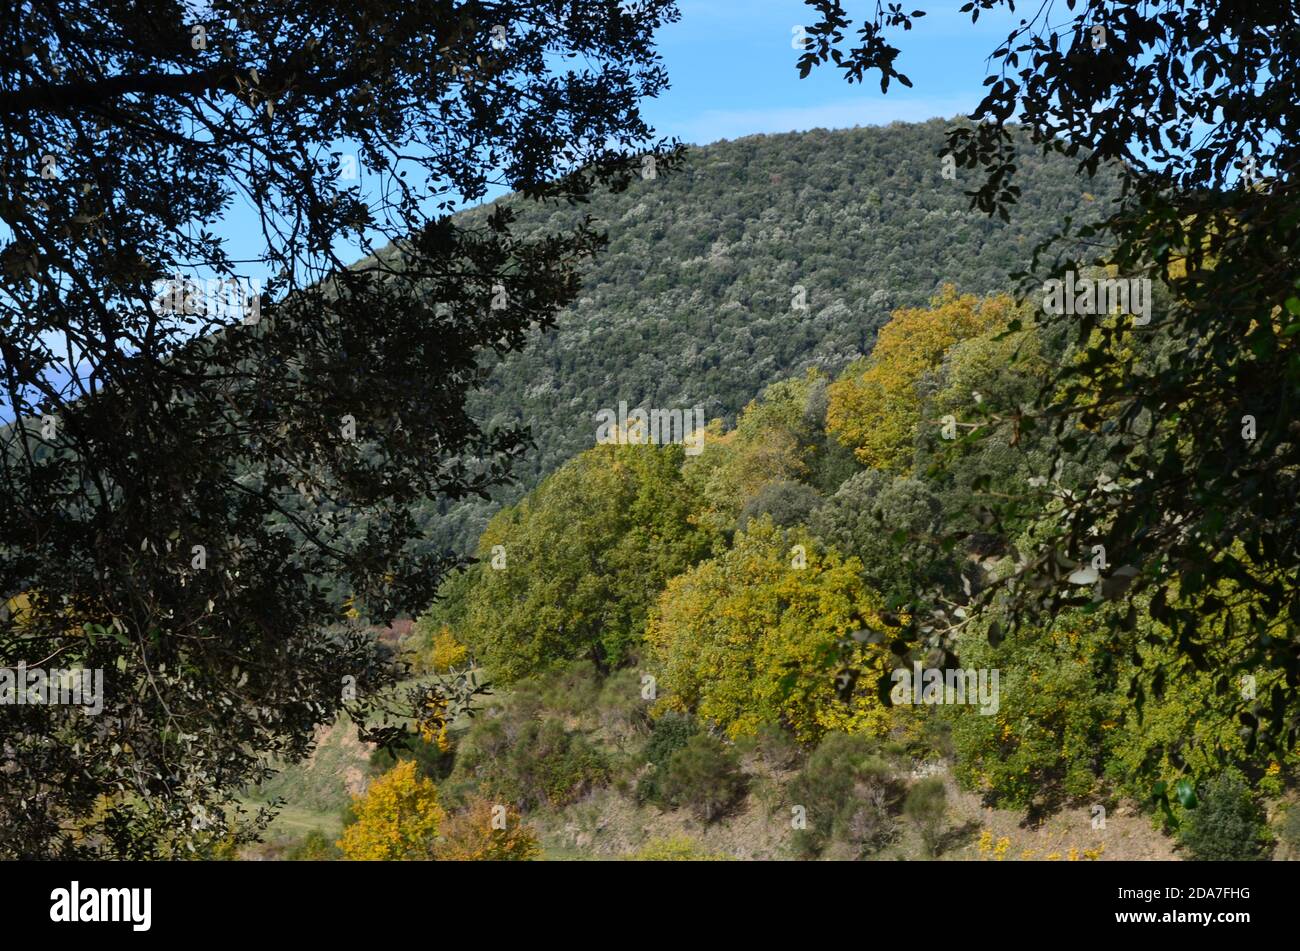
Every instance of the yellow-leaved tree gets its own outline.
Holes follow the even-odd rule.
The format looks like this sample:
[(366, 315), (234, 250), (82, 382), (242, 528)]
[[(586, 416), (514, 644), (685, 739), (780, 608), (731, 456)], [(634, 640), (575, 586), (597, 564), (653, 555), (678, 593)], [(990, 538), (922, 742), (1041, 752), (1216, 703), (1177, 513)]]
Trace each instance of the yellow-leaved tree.
[(348, 860), (415, 860), (432, 858), (438, 834), (446, 815), (439, 803), (436, 785), (417, 773), (414, 760), (404, 760), (373, 781), (364, 796), (354, 797), (353, 806), (357, 821), (348, 825), (336, 844)]
[(972, 295), (958, 295), (953, 285), (945, 285), (927, 308), (903, 308), (895, 311), (881, 330), (870, 356), (849, 366), (828, 390), (827, 428), (865, 464), (875, 469), (903, 471), (911, 460), (921, 413), (921, 396), (916, 388), (926, 373), (939, 365), (948, 347), (1010, 321), (1016, 313), (1017, 303), (1006, 294), (982, 298)]
[[(879, 596), (863, 583), (859, 561), (822, 547), (802, 529), (782, 532), (764, 515), (736, 534), (732, 548), (672, 579), (659, 599), (645, 632), (649, 656), (665, 694), (663, 707), (690, 710), (723, 726), (731, 737), (754, 734), (763, 723), (783, 723), (801, 740), (814, 741), (827, 731), (884, 733), (895, 721), (890, 709), (882, 704), (875, 687), (891, 666)], [(859, 685), (846, 700), (838, 695), (833, 674), (840, 664), (860, 671)]]
[(699, 505), (693, 518), (723, 537), (730, 531), (747, 505), (769, 485), (809, 478), (809, 460), (814, 451), (813, 440), (819, 435), (807, 412), (811, 395), (826, 384), (825, 376), (811, 367), (804, 376), (771, 384), (740, 412), (735, 429), (723, 434), (718, 420), (711, 424), (706, 451), (685, 460), (684, 477)]

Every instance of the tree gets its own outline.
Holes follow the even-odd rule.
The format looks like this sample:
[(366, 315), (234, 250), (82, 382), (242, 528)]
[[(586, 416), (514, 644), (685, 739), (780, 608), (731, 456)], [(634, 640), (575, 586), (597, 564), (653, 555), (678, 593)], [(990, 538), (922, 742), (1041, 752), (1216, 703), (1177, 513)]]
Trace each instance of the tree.
[[(1250, 730), (1251, 720), (1263, 716), (1285, 674), (1265, 669), (1233, 677), (1224, 672), (1249, 666), (1257, 648), (1248, 624), (1250, 603), (1235, 608), (1232, 621), (1207, 648), (1204, 670), (1170, 644), (1168, 633), (1141, 603), (1131, 611), (1115, 603), (1093, 613), (1070, 611), (1043, 625), (1023, 625), (1017, 635), (991, 646), (986, 628), (996, 620), (986, 611), (965, 631), (956, 646), (965, 665), (1001, 670), (1000, 707), (989, 716), (972, 707), (944, 707), (956, 756), (955, 775), (963, 785), (1009, 806), (1048, 810), (1066, 801), (1089, 803), (1117, 794), (1148, 802), (1158, 781), (1203, 783), (1227, 769), (1245, 774), (1257, 789), (1278, 795), (1300, 758), (1294, 750), (1271, 760), (1263, 758)], [(1168, 671), (1167, 678), (1148, 689), (1140, 674), (1149, 669)], [(1213, 596), (1234, 602), (1242, 594), (1225, 583)], [(1286, 619), (1275, 619), (1269, 629), (1277, 637), (1285, 632)]]
[[(821, 420), (810, 420), (808, 410), (811, 397), (825, 386), (817, 374), (811, 370), (802, 378), (783, 380), (766, 386), (759, 397), (749, 402), (740, 414), (734, 429), (725, 433), (711, 433), (707, 443), (710, 450), (687, 462), (685, 477), (702, 500), (698, 519), (724, 537), (736, 528), (745, 511), (781, 482), (790, 485), (808, 474), (808, 460), (814, 451)], [(805, 499), (800, 508), (807, 508), (808, 493), (793, 490)]]
[[(465, 411), (465, 396), (483, 381), (483, 355), (513, 352), (577, 295), (576, 265), (603, 243), (588, 223), (524, 239), (512, 231), (513, 210), (500, 205), (470, 224), (449, 215), (503, 185), (530, 199), (580, 201), (600, 187), (622, 188), (650, 162), (669, 170), (673, 150), (652, 140), (637, 103), (666, 84), (651, 38), (676, 12), (668, 0), (624, 7), (599, 0), (481, 3), (363, 1), (339, 6), (211, 4), (200, 15), (184, 5), (103, 8), (36, 2), (9, 18), (0, 45), (0, 131), (6, 143), (0, 217), (0, 368), (8, 423), (0, 433), (0, 598), (27, 591), (33, 602), (25, 629), (0, 621), (0, 661), (104, 670), (103, 718), (48, 705), (9, 708), (0, 795), (0, 854), (47, 857), (184, 855), (199, 835), (225, 837), (237, 790), (265, 777), (271, 759), (304, 756), (314, 729), (355, 699), (359, 710), (400, 675), (369, 637), (337, 626), (347, 596), (361, 617), (381, 622), (428, 605), (451, 556), (414, 550), (421, 502), (483, 494), (504, 480), (527, 439), (519, 426), (483, 427)], [(219, 237), (235, 204), (251, 207), (247, 253)]]
[(939, 498), (927, 482), (909, 477), (894, 477), (878, 470), (866, 470), (853, 475), (816, 513), (808, 526), (820, 539), (862, 562), (864, 581), (894, 605), (922, 597), (935, 585), (950, 590), (958, 575), (956, 559), (940, 547), (947, 516)]
[(378, 860), (382, 861), (428, 859), (433, 855), (435, 840), (447, 815), (438, 802), (438, 787), (418, 773), (414, 760), (402, 760), (391, 770), (373, 781), (364, 795), (354, 797), (352, 806), (357, 820), (346, 826), (337, 844), (348, 860)]
[(623, 664), (640, 644), (648, 608), (667, 581), (708, 553), (712, 536), (690, 520), (693, 499), (680, 473), (684, 456), (682, 446), (598, 445), (569, 461), (518, 505), (501, 511), (484, 532), (462, 618), (449, 619), (458, 635), (481, 657), (494, 678), (508, 682), (574, 658), (586, 657), (607, 670)]
[(787, 481), (769, 483), (746, 504), (737, 521), (737, 529), (744, 530), (751, 519), (765, 515), (778, 527), (787, 528), (806, 524), (821, 502), (821, 498), (814, 489), (803, 483)]
[(826, 428), (852, 449), (860, 461), (870, 467), (896, 471), (909, 466), (920, 419), (921, 394), (917, 391), (924, 375), (938, 365), (945, 351), (954, 343), (1011, 321), (1016, 303), (1008, 296), (999, 295), (982, 300), (974, 295), (958, 295), (955, 288), (948, 284), (932, 299), (928, 308), (899, 308), (881, 330), (869, 357), (850, 366), (830, 388)]
[[(1121, 177), (1122, 197), (1099, 222), (1074, 230), (1068, 217), (1061, 232), (1096, 241), (1091, 259), (1059, 254), (1049, 272), (1058, 279), (1089, 264), (1114, 266), (1125, 280), (1164, 280), (1172, 295), (1167, 314), (1147, 325), (1097, 312), (1048, 314), (1042, 320), (1072, 333), (1085, 357), (1057, 369), (1028, 414), (1056, 437), (1061, 457), (1075, 454), (1079, 441), (1104, 428), (1116, 437), (1109, 480), (1073, 494), (1047, 522), (1043, 543), (1006, 585), (1029, 610), (1098, 602), (1098, 591), (1068, 583), (1082, 545), (1102, 544), (1122, 583), (1110, 589), (1131, 598), (1146, 590), (1180, 655), (1201, 663), (1205, 629), (1221, 629), (1232, 604), (1192, 600), (1205, 615), (1168, 607), (1162, 592), (1175, 582), (1184, 596), (1212, 590), (1224, 578), (1246, 587), (1262, 608), (1249, 622), (1261, 641), (1260, 662), (1286, 673), (1257, 738), (1278, 749), (1293, 747), (1299, 727), (1300, 639), (1263, 637), (1272, 617), (1300, 623), (1300, 456), (1293, 411), (1300, 385), (1300, 216), (1295, 215), (1300, 112), (1293, 90), (1300, 65), (1300, 25), (1290, 2), (1256, 3), (1246, 17), (1235, 3), (1197, 0), (1164, 10), (1110, 0), (1088, 0), (1062, 9), (1050, 1), (1018, 24), (994, 53), (985, 97), (966, 122), (951, 129), (944, 152), (962, 167), (983, 172), (967, 191), (972, 207), (1006, 218), (1019, 198), (1016, 124), (1041, 150), (1078, 158), (1080, 172)], [(883, 92), (894, 79), (909, 84), (895, 66), (901, 51), (886, 35), (925, 14), (882, 5), (861, 26), (858, 46), (842, 48), (849, 22), (839, 0), (806, 0), (820, 16), (798, 65), (802, 75), (830, 60), (855, 82), (877, 69)], [(1157, 334), (1177, 343), (1176, 357), (1149, 369), (1142, 366), (1148, 338)], [(963, 7), (975, 19), (1004, 0), (972, 0)], [(1042, 273), (1029, 273), (1026, 288), (1041, 287)], [(1148, 686), (1166, 672), (1146, 670)]]
[(879, 675), (891, 666), (883, 643), (887, 629), (880, 617), (880, 598), (862, 582), (858, 560), (842, 558), (834, 549), (823, 550), (805, 530), (782, 532), (766, 516), (751, 522), (747, 532), (738, 532), (730, 549), (671, 580), (659, 598), (645, 630), (648, 654), (667, 708), (691, 711), (722, 726), (731, 737), (754, 734), (765, 722), (787, 726), (800, 740), (814, 740), (830, 729), (885, 731), (891, 722), (874, 689), (855, 690), (852, 680), (841, 683), (839, 689), (823, 675), (827, 663), (861, 664)]

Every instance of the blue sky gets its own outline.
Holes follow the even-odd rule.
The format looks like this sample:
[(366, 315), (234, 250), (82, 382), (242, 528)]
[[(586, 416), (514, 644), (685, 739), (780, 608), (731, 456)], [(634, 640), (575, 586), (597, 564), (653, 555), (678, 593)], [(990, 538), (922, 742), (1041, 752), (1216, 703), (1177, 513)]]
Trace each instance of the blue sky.
[[(660, 46), (673, 88), (644, 109), (658, 131), (697, 144), (747, 135), (911, 121), (968, 113), (980, 101), (988, 57), (1020, 18), (1003, 10), (983, 15), (973, 26), (968, 15), (957, 13), (960, 3), (929, 4), (912, 1), (908, 6), (928, 10), (911, 32), (896, 32), (902, 52), (897, 67), (914, 82), (911, 89), (895, 84), (882, 96), (877, 75), (864, 84), (848, 85), (834, 66), (823, 66), (801, 81), (795, 66), (799, 53), (791, 45), (795, 25), (811, 26), (815, 18), (801, 0), (679, 0), (682, 20), (660, 32)], [(860, 2), (844, 4), (850, 17), (875, 5)]]

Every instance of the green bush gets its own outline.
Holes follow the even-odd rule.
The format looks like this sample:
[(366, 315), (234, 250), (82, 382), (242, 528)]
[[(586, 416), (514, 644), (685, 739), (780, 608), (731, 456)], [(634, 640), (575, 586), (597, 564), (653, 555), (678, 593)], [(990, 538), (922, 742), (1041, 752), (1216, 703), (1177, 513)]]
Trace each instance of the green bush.
[(520, 792), (516, 797), (522, 808), (530, 808), (538, 804), (563, 805), (577, 800), (592, 788), (604, 784), (609, 779), (609, 766), (603, 754), (584, 735), (567, 732), (559, 720), (547, 718), (522, 737), (513, 757), (515, 772)]
[(427, 742), (418, 736), (413, 735), (406, 738), (404, 742), (394, 750), (378, 748), (373, 751), (369, 760), (370, 773), (375, 777), (387, 772), (402, 760), (414, 760), (418, 771), (425, 777), (436, 782), (440, 781), (450, 774), (454, 765), (454, 756), (451, 752), (441, 750), (436, 744)]
[(311, 829), (286, 853), (286, 859), (292, 861), (315, 861), (336, 860), (341, 858), (341, 854), (331, 837), (327, 836), (318, 829)]
[(649, 702), (641, 696), (641, 675), (637, 670), (628, 669), (614, 672), (605, 680), (596, 703), (597, 714), (601, 728), (622, 734), (643, 734), (650, 728)]
[(943, 781), (937, 777), (928, 777), (917, 782), (909, 791), (904, 802), (903, 813), (917, 828), (927, 853), (933, 857), (939, 854), (944, 821), (947, 805), (947, 793)]
[(1186, 811), (1179, 832), (1179, 839), (1195, 861), (1245, 861), (1262, 859), (1271, 841), (1263, 811), (1240, 775), (1234, 772), (1225, 772), (1211, 779), (1205, 786), (1197, 806)]
[(804, 757), (803, 751), (789, 731), (777, 724), (770, 723), (761, 725), (753, 739), (754, 750), (762, 760), (774, 769), (785, 770), (793, 769), (801, 763)]
[(833, 845), (843, 847), (854, 857), (862, 857), (878, 851), (895, 837), (897, 830), (894, 817), (898, 810), (902, 787), (869, 739), (859, 735), (832, 733), (825, 736), (800, 773), (790, 784), (789, 799), (796, 810), (794, 817), (803, 819), (803, 827), (796, 826), (794, 848), (801, 857), (810, 858), (820, 855)]
[(541, 700), (547, 710), (564, 715), (576, 717), (591, 713), (601, 692), (601, 677), (594, 663), (588, 660), (578, 660), (539, 677)]
[(685, 747), (692, 736), (699, 732), (695, 719), (688, 714), (670, 711), (656, 719), (642, 755), (644, 761), (651, 767), (638, 781), (636, 793), (638, 801), (668, 805), (663, 786), (667, 764), (673, 753)]
[(1117, 662), (1105, 632), (1076, 615), (1061, 615), (1048, 630), (1027, 625), (996, 648), (989, 644), (985, 629), (969, 630), (957, 644), (964, 667), (1000, 671), (998, 712), (985, 715), (976, 704), (937, 707), (938, 717), (951, 725), (951, 743), (955, 753), (954, 775), (963, 787), (979, 793), (998, 806), (1049, 812), (1068, 801), (1086, 801), (1103, 793), (1104, 751), (1116, 744), (1115, 725), (1122, 724), (1130, 702), (1117, 682)]
[(1285, 857), (1292, 859), (1300, 859), (1300, 803), (1292, 802), (1285, 810), (1281, 818), (1279, 833), (1279, 839), (1286, 851)]
[(567, 730), (562, 721), (554, 717), (520, 720), (509, 712), (501, 717), (482, 719), (476, 722), (464, 740), (448, 785), (447, 797), (450, 804), (458, 804), (474, 791), (512, 803), (521, 810), (528, 811), (545, 805), (560, 806), (576, 801), (591, 789), (609, 782), (610, 766), (603, 754), (582, 733)]
[(690, 809), (695, 816), (706, 823), (714, 821), (722, 815), (745, 794), (746, 780), (735, 753), (719, 740), (707, 734), (697, 733), (689, 739), (684, 747), (673, 752), (664, 771), (663, 794), (674, 806)]

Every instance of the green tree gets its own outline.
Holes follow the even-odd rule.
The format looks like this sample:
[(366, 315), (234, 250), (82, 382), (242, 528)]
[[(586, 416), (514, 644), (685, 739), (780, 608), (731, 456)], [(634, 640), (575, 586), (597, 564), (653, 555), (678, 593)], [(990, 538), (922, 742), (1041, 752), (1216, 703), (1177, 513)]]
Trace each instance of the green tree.
[[(1070, 584), (1073, 567), (1059, 564), (1086, 544), (1101, 544), (1126, 584), (1110, 594), (1159, 598), (1175, 583), (1186, 600), (1165, 615), (1169, 647), (1198, 663), (1201, 627), (1222, 628), (1233, 605), (1195, 597), (1226, 579), (1250, 589), (1261, 608), (1249, 622), (1262, 645), (1262, 663), (1289, 674), (1256, 739), (1283, 750), (1295, 745), (1299, 663), (1294, 636), (1278, 641), (1263, 637), (1273, 618), (1300, 618), (1300, 474), (1300, 441), (1294, 437), (1294, 412), (1300, 381), (1300, 225), (1295, 199), (1300, 104), (1290, 92), (1300, 71), (1300, 29), (1292, 2), (1254, 4), (1247, 18), (1234, 3), (1196, 0), (1164, 13), (1110, 0), (1046, 4), (1034, 17), (1022, 19), (992, 54), (985, 96), (966, 121), (950, 129), (944, 150), (960, 167), (982, 170), (968, 194), (973, 207), (1008, 220), (1019, 198), (1024, 137), (1040, 150), (1078, 158), (1081, 172), (1119, 177), (1124, 196), (1102, 219), (1073, 231), (1070, 217), (1063, 218), (1065, 237), (1094, 239), (1092, 250), (1063, 249), (1050, 273), (1028, 273), (1025, 284), (1038, 298), (1044, 279), (1077, 274), (1085, 265), (1110, 266), (1126, 281), (1163, 281), (1169, 285), (1170, 305), (1156, 320), (1144, 307), (1140, 321), (1084, 307), (1041, 317), (1082, 343), (1080, 358), (1060, 365), (1027, 414), (1052, 433), (1063, 458), (1100, 433), (1113, 437), (1110, 479), (1069, 495), (1045, 523), (1041, 546), (1007, 585), (1026, 608), (1058, 613), (1064, 606), (1098, 602), (1098, 592)], [(839, 0), (806, 0), (819, 17), (798, 67), (803, 76), (829, 60), (853, 83), (878, 70), (882, 89), (904, 78), (889, 30), (907, 30), (923, 12), (880, 4), (857, 29), (867, 41), (845, 49), (849, 21)], [(1150, 367), (1151, 337), (1177, 343), (1171, 358)], [(975, 0), (962, 8), (973, 16), (1012, 2)], [(1167, 667), (1143, 672), (1148, 687), (1169, 674)]]
[(645, 629), (649, 658), (668, 707), (687, 710), (721, 725), (730, 736), (751, 735), (764, 723), (785, 724), (802, 740), (814, 739), (833, 729), (884, 731), (892, 720), (873, 688), (839, 690), (823, 670), (829, 663), (865, 664), (881, 675), (890, 663), (882, 641), (886, 628), (879, 616), (881, 598), (863, 584), (857, 559), (844, 559), (833, 549), (823, 550), (805, 530), (782, 532), (765, 517), (752, 522), (727, 551), (670, 580)]
[[(469, 223), (449, 216), (502, 182), (529, 199), (568, 201), (637, 179), (647, 150), (668, 170), (671, 157), (644, 122), (638, 104), (667, 83), (651, 37), (677, 13), (667, 0), (622, 7), (599, 0), (494, 3), (370, 0), (338, 5), (216, 4), (83, 5), (38, 2), (12, 9), (0, 40), (0, 136), (6, 142), (0, 204), (0, 364), (5, 404), (0, 448), (0, 600), (28, 591), (36, 601), (26, 629), (0, 619), (0, 666), (57, 657), (62, 665), (105, 671), (103, 717), (60, 706), (9, 707), (0, 795), (0, 855), (44, 858), (188, 856), (196, 840), (257, 835), (235, 806), (240, 790), (264, 778), (267, 761), (306, 756), (314, 730), (348, 703), (367, 704), (402, 674), (367, 635), (338, 629), (343, 597), (377, 623), (427, 606), (450, 559), (419, 546), (421, 506), (485, 493), (503, 480), (528, 439), (520, 426), (484, 427), (465, 410), (466, 395), (484, 381), (484, 359), (517, 350), (577, 295), (579, 260), (603, 244), (588, 222), (523, 238), (502, 206)], [(252, 216), (231, 228), (235, 204)]]
[(947, 518), (939, 497), (925, 480), (893, 476), (874, 469), (855, 474), (816, 512), (809, 528), (828, 544), (860, 560), (865, 581), (892, 602), (905, 603), (937, 585), (951, 591), (959, 572), (954, 556), (942, 547)]
[(801, 486), (821, 440), (820, 421), (810, 411), (810, 404), (825, 387), (824, 379), (811, 370), (804, 377), (780, 381), (766, 386), (758, 398), (746, 404), (732, 431), (715, 433), (707, 442), (708, 450), (688, 463), (686, 477), (701, 498), (699, 520), (722, 536), (735, 529), (739, 521), (775, 505), (780, 516), (800, 514), (811, 509), (815, 493)]
[(589, 658), (605, 671), (626, 662), (640, 643), (649, 607), (668, 579), (687, 569), (709, 551), (710, 535), (690, 519), (693, 500), (681, 475), (682, 446), (601, 446), (580, 453), (520, 503), (496, 515), (483, 535), (462, 618), (451, 621), (458, 635), (476, 651), (495, 677), (507, 682), (576, 658)]

